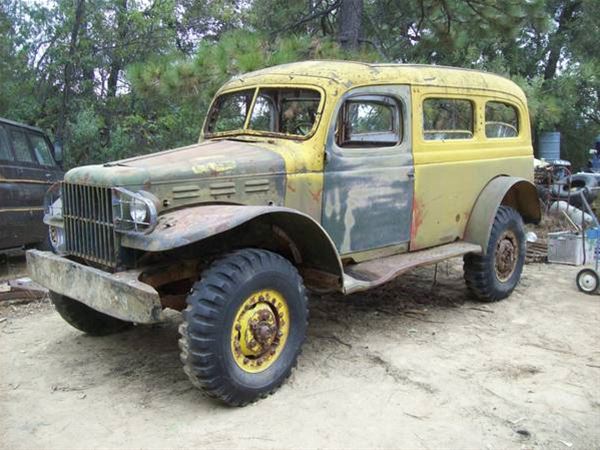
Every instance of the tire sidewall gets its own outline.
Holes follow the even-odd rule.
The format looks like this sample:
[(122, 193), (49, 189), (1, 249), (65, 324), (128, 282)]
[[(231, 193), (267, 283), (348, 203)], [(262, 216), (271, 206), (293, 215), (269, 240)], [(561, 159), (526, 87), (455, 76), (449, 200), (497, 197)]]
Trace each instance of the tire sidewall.
[[(596, 272), (592, 269), (588, 268), (584, 268), (578, 272), (576, 279), (576, 283), (578, 288), (581, 292), (589, 295), (593, 294), (597, 292), (600, 286), (600, 278)], [(595, 282), (595, 288), (591, 290), (585, 290), (582, 286), (580, 280), (582, 276), (588, 272), (594, 278)]]
[[(526, 247), (524, 227), (520, 215), (510, 208), (511, 213), (507, 221), (502, 221), (494, 225), (488, 246), (487, 252), (489, 256), (489, 281), (496, 295), (503, 298), (509, 295), (514, 289), (520, 280), (523, 269), (526, 253)], [(495, 268), (495, 264), (497, 249), (497, 243), (502, 234), (508, 230), (512, 231), (515, 235), (518, 241), (519, 253), (515, 268), (512, 274), (505, 282), (498, 279)]]
[[(221, 362), (224, 370), (231, 378), (235, 384), (240, 385), (249, 390), (264, 391), (276, 386), (280, 383), (281, 379), (286, 377), (292, 366), (302, 346), (306, 332), (307, 315), (302, 293), (299, 285), (294, 283), (290, 278), (291, 274), (270, 268), (269, 270), (254, 273), (233, 292), (225, 307), (223, 324), (219, 328), (220, 353), (222, 357)], [(231, 348), (231, 332), (234, 321), (240, 307), (245, 300), (256, 292), (265, 289), (274, 290), (283, 296), (288, 307), (289, 313), (289, 332), (283, 349), (276, 360), (265, 370), (255, 373), (246, 372), (235, 362)]]

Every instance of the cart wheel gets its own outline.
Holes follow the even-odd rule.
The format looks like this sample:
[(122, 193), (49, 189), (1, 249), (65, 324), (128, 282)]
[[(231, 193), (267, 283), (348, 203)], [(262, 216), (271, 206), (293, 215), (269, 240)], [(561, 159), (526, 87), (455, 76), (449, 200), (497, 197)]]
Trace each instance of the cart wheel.
[(596, 292), (600, 284), (600, 280), (598, 275), (596, 271), (589, 268), (582, 269), (577, 275), (576, 282), (579, 290), (587, 294), (592, 294)]

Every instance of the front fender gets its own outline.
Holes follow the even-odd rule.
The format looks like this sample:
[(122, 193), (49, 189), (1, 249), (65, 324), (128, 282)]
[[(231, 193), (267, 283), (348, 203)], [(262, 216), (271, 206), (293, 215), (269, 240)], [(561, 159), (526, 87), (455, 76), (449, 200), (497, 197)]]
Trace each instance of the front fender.
[(165, 213), (160, 217), (154, 230), (147, 234), (135, 234), (123, 235), (121, 244), (125, 247), (151, 252), (158, 252), (176, 249), (204, 240), (260, 218), (266, 218), (283, 230), (293, 241), (302, 257), (302, 261), (308, 266), (327, 272), (339, 278), (341, 284), (343, 272), (342, 264), (336, 248), (328, 233), (312, 217), (291, 208), (268, 206), (216, 205), (201, 205)]

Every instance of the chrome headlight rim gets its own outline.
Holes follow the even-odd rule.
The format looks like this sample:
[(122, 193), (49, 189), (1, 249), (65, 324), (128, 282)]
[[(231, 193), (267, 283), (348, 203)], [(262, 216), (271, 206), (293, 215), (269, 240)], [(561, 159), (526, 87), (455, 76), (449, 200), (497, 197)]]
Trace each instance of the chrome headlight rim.
[[(113, 219), (116, 231), (126, 234), (147, 234), (154, 230), (158, 220), (158, 211), (157, 206), (158, 199), (150, 193), (145, 191), (140, 191), (134, 192), (124, 188), (112, 188)], [(131, 204), (143, 204), (146, 210), (146, 213), (143, 221), (136, 220), (131, 211)]]
[(63, 228), (58, 226), (53, 225), (49, 225), (47, 230), (48, 234), (48, 241), (54, 253), (61, 255), (65, 253), (66, 244), (65, 233)]
[(59, 181), (52, 184), (46, 192), (44, 196), (44, 222), (45, 222), (52, 218), (57, 219), (62, 219), (62, 182)]

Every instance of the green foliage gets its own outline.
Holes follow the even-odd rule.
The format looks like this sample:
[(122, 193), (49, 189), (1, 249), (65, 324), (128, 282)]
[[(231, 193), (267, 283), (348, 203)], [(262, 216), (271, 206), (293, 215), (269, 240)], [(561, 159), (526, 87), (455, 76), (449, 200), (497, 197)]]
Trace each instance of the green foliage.
[(42, 2), (0, 1), (0, 116), (40, 126), (64, 138), (67, 166), (104, 161), (196, 142), (208, 106), (218, 87), (232, 76), (261, 68), (305, 59), (352, 59), (366, 61), (441, 64), (482, 69), (508, 76), (521, 85), (528, 95), (535, 133), (553, 129), (563, 132), (563, 155), (581, 164), (595, 135), (600, 133), (600, 53), (595, 50), (600, 32), (600, 1), (592, 0), (425, 0), (404, 3), (391, 0), (364, 0), (360, 46), (352, 51), (343, 51), (338, 42), (339, 0), (207, 0), (163, 0), (152, 2), (140, 0), (50, 0)]

